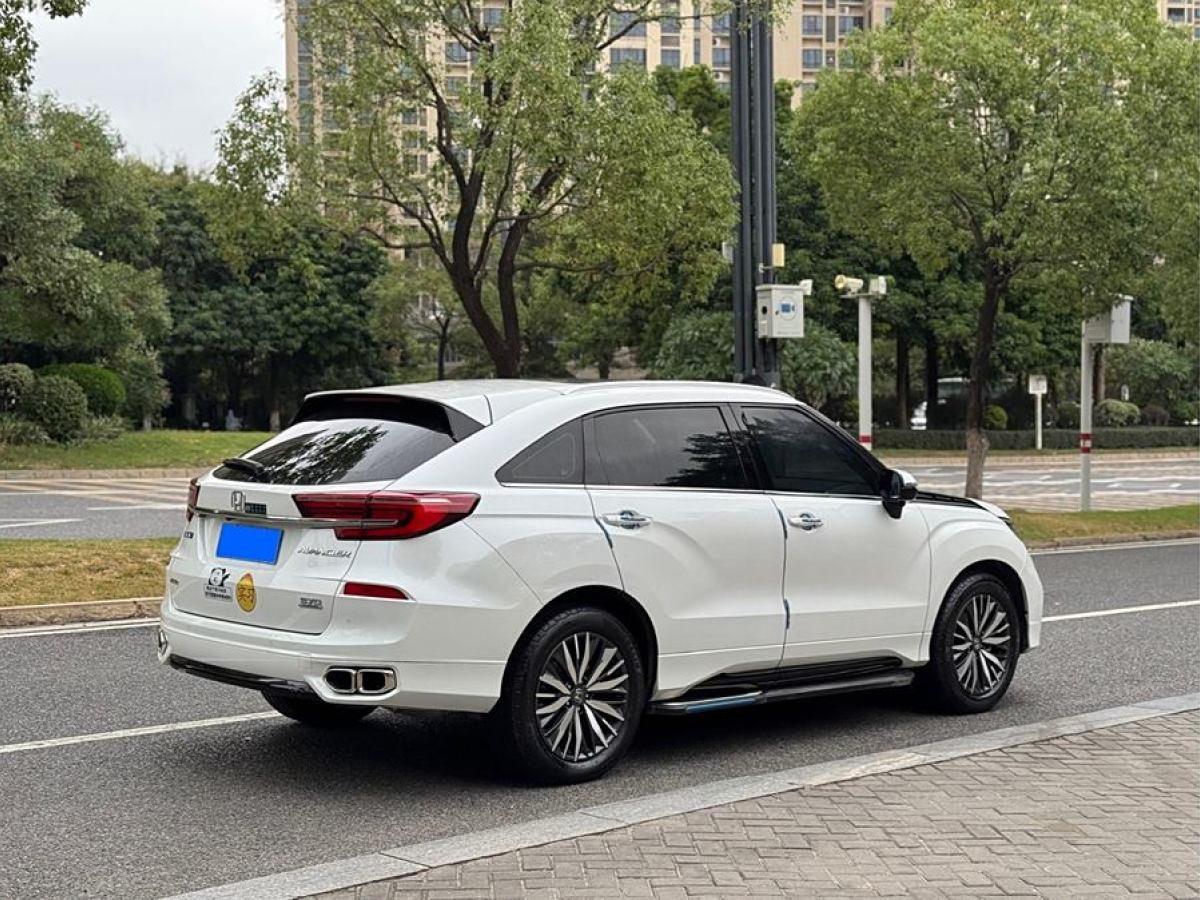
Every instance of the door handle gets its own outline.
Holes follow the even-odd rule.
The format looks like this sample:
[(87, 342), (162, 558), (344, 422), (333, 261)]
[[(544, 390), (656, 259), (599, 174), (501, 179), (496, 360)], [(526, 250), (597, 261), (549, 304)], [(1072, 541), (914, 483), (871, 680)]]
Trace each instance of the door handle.
[(799, 528), (804, 531), (813, 531), (823, 526), (823, 520), (811, 513), (806, 512), (789, 518), (788, 520), (791, 525)]
[(635, 530), (648, 526), (652, 520), (648, 517), (642, 515), (636, 511), (627, 509), (616, 513), (604, 514), (601, 518), (607, 524), (629, 530)]

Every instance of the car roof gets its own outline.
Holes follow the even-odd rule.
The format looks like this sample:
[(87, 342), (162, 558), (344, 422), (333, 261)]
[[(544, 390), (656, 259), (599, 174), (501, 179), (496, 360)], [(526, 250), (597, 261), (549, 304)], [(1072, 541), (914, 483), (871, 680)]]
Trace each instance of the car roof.
[(309, 397), (353, 394), (380, 395), (429, 400), (456, 410), (484, 424), (489, 424), (516, 410), (540, 401), (562, 396), (606, 396), (615, 403), (627, 400), (634, 402), (650, 401), (677, 402), (699, 401), (726, 402), (796, 402), (788, 395), (768, 387), (724, 382), (645, 380), (582, 382), (564, 382), (523, 379), (467, 379), (381, 386), (354, 390), (320, 392)]

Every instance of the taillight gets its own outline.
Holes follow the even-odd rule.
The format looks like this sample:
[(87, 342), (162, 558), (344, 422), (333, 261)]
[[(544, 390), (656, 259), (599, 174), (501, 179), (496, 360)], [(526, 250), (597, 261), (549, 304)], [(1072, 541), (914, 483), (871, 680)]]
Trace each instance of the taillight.
[(473, 511), (479, 500), (479, 495), (466, 493), (420, 492), (405, 493), (380, 491), (374, 492), (308, 494), (295, 495), (293, 499), (301, 515), (306, 518), (347, 521), (347, 525), (334, 527), (336, 537), (343, 540), (392, 540), (412, 538), (429, 533), (463, 519)]
[(198, 479), (192, 478), (189, 484), (189, 490), (185, 518), (185, 522), (190, 522), (194, 516), (196, 511), (196, 507), (198, 503), (199, 489)]
[(408, 596), (401, 590), (392, 586), (354, 582), (347, 582), (343, 589), (344, 595), (384, 599), (408, 600)]

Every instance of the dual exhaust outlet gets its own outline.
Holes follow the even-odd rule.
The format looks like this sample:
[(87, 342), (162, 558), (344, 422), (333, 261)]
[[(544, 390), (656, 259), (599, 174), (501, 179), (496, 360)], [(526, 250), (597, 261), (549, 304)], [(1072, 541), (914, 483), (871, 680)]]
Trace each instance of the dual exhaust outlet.
[(333, 693), (352, 695), (381, 695), (389, 693), (396, 688), (396, 677), (393, 669), (381, 668), (360, 668), (334, 667), (328, 669), (324, 676), (325, 683)]

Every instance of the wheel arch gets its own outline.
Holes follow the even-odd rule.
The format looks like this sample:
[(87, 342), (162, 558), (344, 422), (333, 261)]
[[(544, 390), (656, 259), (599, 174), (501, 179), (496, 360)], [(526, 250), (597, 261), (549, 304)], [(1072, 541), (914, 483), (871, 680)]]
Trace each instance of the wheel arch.
[(505, 665), (501, 690), (507, 690), (510, 672), (516, 658), (542, 623), (563, 610), (575, 607), (591, 607), (603, 610), (617, 618), (632, 634), (642, 658), (646, 673), (647, 696), (653, 696), (657, 677), (658, 644), (656, 632), (648, 613), (638, 601), (623, 591), (610, 586), (592, 585), (570, 589), (545, 603), (529, 621), (514, 644)]
[(953, 578), (939, 605), (939, 614), (956, 586), (965, 579), (976, 574), (985, 574), (996, 578), (1009, 590), (1016, 604), (1020, 622), (1020, 652), (1026, 651), (1029, 645), (1028, 612), (1028, 601), (1019, 574), (1006, 562), (996, 559), (983, 559), (975, 562), (966, 567)]

